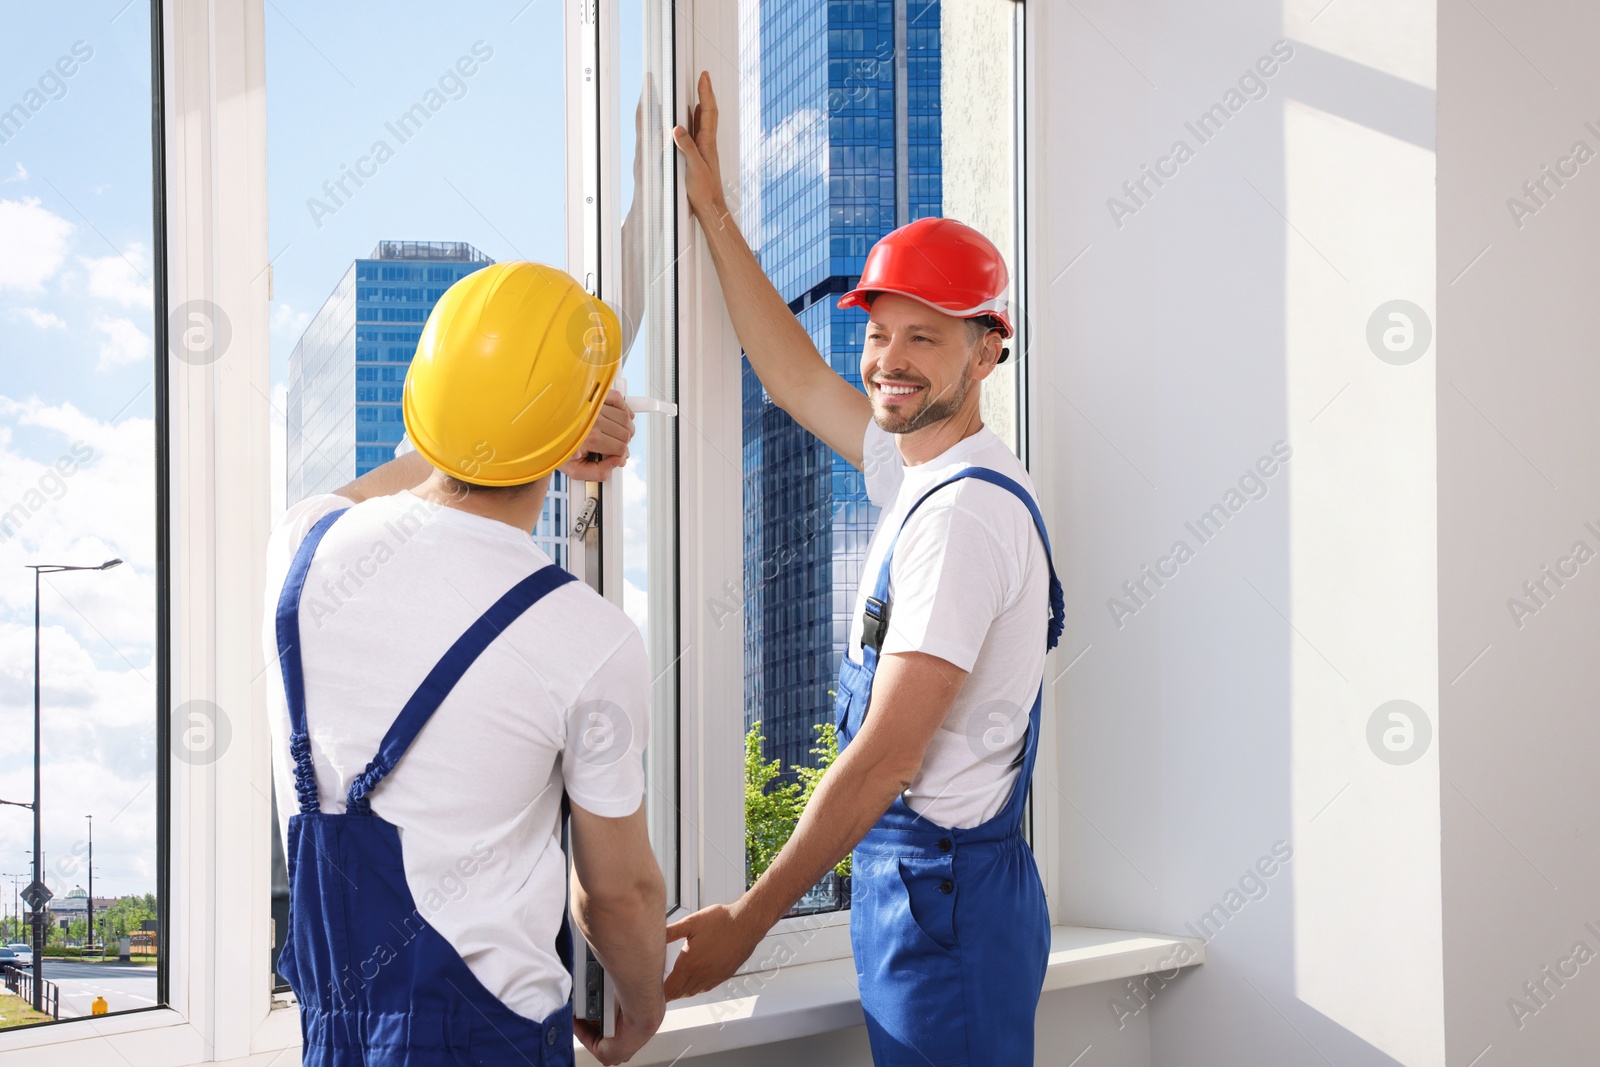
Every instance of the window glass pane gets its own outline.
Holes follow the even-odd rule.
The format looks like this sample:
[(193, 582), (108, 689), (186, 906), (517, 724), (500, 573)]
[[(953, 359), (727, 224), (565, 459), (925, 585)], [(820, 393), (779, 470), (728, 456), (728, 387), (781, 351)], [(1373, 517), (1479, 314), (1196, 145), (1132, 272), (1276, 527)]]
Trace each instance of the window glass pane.
[[(619, 110), (612, 118), (618, 132), (620, 193), (620, 271), (603, 271), (603, 293), (637, 329), (621, 372), (630, 395), (676, 402), (675, 158), (668, 132), (672, 114), (672, 6), (669, 0), (621, 0), (617, 5), (619, 52)], [(617, 481), (623, 521), (623, 605), (645, 635), (653, 674), (651, 746), (647, 757), (648, 803), (652, 843), (666, 879), (669, 911), (678, 904), (678, 759), (677, 755), (678, 663), (676, 563), (676, 419), (664, 413), (639, 414), (630, 459)]]
[[(159, 585), (156, 458), (159, 379), (155, 362), (157, 249), (153, 223), (151, 10), (146, 2), (13, 5), (0, 46), (0, 281), (0, 645), (0, 720), (7, 724), (0, 760), (0, 798), (9, 803), (0, 813), (0, 967), (24, 963), (22, 943), (48, 948), (5, 1009), (0, 1027), (90, 1015), (100, 994), (111, 1013), (157, 1004), (156, 923), (161, 875), (157, 861), (159, 640), (156, 602)], [(204, 708), (179, 709), (172, 728), (179, 758), (204, 759), (215, 750)], [(35, 877), (51, 897), (35, 912), (26, 899)], [(36, 692), (40, 735), (36, 790), (34, 733)], [(35, 819), (43, 841), (35, 870)], [(123, 942), (134, 955), (126, 965), (117, 960)], [(30, 1010), (36, 989), (46, 1014)]]
[[(531, 260), (566, 267), (562, 13), (559, 5), (522, 0), (454, 6), (411, 2), (369, 6), (281, 0), (265, 7), (272, 298), (271, 322), (276, 512), (312, 494), (327, 492), (392, 458), (403, 431), (399, 394), (424, 323), (435, 302), (452, 283), (494, 261)], [(557, 472), (533, 540), (558, 564), (569, 565), (569, 486)], [(274, 915), (278, 932), (286, 929), (287, 882), (275, 833)]]
[[(898, 226), (925, 216), (953, 216), (981, 229), (1009, 254), (1016, 249), (1014, 110), (1016, 4), (1009, 0), (740, 0), (739, 86), (740, 130), (739, 205), (741, 227), (768, 274), (832, 367), (858, 388), (866, 313), (834, 306), (858, 278), (871, 245)], [(752, 881), (789, 833), (784, 791), (798, 800), (804, 787), (798, 768), (817, 766), (833, 704), (833, 685), (845, 650), (854, 595), (878, 510), (867, 498), (862, 475), (770, 402), (746, 360), (743, 382), (745, 721), (753, 757), (747, 761), (747, 872)], [(1017, 447), (1015, 370), (983, 383), (984, 419)], [(849, 877), (830, 874), (799, 903), (799, 914), (848, 906)]]

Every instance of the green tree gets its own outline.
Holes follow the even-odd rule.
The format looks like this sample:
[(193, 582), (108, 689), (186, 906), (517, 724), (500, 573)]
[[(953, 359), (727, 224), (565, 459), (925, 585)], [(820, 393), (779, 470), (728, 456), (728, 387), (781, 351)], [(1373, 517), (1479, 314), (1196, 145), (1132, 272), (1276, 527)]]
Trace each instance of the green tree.
[(138, 930), (142, 921), (155, 920), (157, 903), (154, 894), (145, 894), (117, 898), (102, 914), (110, 923), (111, 937), (127, 936), (131, 931)]
[[(750, 885), (765, 872), (792, 835), (801, 815), (810, 801), (828, 768), (835, 762), (839, 754), (836, 727), (831, 723), (817, 724), (818, 744), (809, 751), (818, 759), (814, 767), (794, 767), (796, 781), (782, 782), (782, 760), (763, 761), (761, 753), (764, 738), (759, 721), (752, 725), (745, 738), (745, 827), (747, 862), (747, 881)], [(851, 871), (851, 857), (847, 855), (834, 869), (837, 876), (848, 877)]]

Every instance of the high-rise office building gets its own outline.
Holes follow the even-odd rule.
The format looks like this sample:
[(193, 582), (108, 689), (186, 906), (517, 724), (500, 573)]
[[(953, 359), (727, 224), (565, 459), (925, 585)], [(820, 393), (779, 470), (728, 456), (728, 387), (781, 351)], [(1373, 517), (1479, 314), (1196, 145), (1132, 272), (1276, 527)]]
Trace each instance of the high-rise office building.
[[(870, 246), (897, 225), (941, 213), (940, 4), (935, 0), (743, 0), (740, 23), (742, 156), (741, 218), (759, 260), (830, 365), (857, 386), (866, 315), (858, 309), (840, 310), (834, 304), (859, 278)], [(746, 361), (743, 370), (745, 725), (761, 721), (765, 759), (782, 758), (786, 767), (814, 764), (815, 726), (832, 718), (832, 687), (846, 646), (853, 597), (878, 509), (868, 501), (862, 475), (771, 403)], [(801, 907), (828, 907), (826, 881)]]
[[(494, 261), (466, 242), (381, 241), (368, 258), (355, 260), (311, 321), (290, 355), (286, 435), (286, 501), (291, 504), (312, 494), (328, 492), (391, 459), (404, 431), (401, 409), (402, 385), (430, 310), (451, 284)], [(534, 539), (560, 566), (567, 563), (568, 492), (565, 476), (555, 474)]]

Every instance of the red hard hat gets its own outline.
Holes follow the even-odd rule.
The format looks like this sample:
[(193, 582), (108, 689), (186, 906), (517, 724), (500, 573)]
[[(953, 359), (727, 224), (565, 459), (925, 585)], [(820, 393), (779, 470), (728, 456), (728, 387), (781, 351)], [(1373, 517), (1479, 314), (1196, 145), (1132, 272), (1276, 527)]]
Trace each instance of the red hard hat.
[(914, 221), (887, 234), (869, 251), (858, 286), (839, 299), (838, 307), (867, 307), (870, 294), (890, 292), (907, 296), (954, 317), (969, 318), (991, 316), (999, 322), (1004, 338), (1013, 336), (1007, 293), (1010, 279), (1003, 257), (994, 244), (972, 227), (951, 219), (930, 217)]

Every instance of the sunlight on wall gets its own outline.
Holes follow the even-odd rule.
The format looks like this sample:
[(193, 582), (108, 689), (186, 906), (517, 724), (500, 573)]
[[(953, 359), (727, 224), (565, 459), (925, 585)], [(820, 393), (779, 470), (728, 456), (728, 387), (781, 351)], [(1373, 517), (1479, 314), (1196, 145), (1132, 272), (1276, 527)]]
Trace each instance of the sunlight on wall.
[[(1296, 992), (1301, 1000), (1409, 1067), (1444, 1064), (1437, 730), (1417, 728), (1409, 754), (1400, 734), (1369, 745), (1369, 720), (1385, 701), (1405, 699), (1437, 719), (1435, 366), (1431, 341), (1423, 351), (1417, 321), (1410, 354), (1402, 321), (1378, 315), (1384, 329), (1397, 328), (1382, 359), (1368, 346), (1368, 321), (1388, 301), (1408, 300), (1436, 318), (1434, 153), (1291, 99), (1285, 107), (1287, 405), (1294, 453), (1291, 495), (1292, 681), (1292, 800), (1297, 831), (1294, 890)], [(1432, 33), (1413, 35), (1419, 50), (1432, 54)]]
[(1435, 4), (1398, 0), (1284, 0), (1284, 34), (1293, 39), (1430, 89), (1436, 88)]

